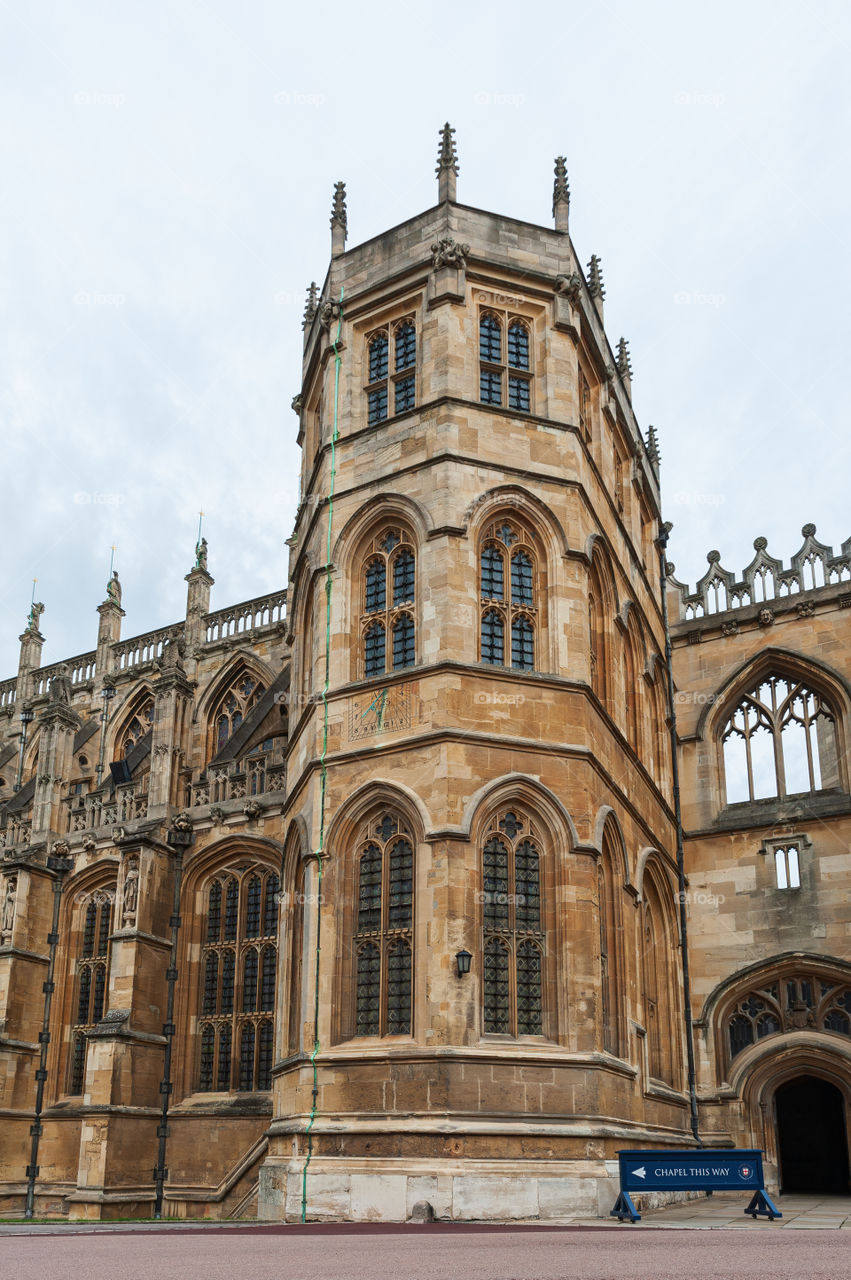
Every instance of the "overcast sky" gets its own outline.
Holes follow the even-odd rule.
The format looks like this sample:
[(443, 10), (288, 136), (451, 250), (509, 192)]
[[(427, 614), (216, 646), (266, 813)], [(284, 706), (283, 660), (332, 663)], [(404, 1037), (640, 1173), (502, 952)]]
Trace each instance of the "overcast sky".
[(436, 203), (437, 130), (447, 117), (457, 128), (461, 202), (549, 225), (554, 155), (568, 156), (572, 236), (581, 259), (602, 256), (609, 338), (631, 342), (635, 412), (661, 436), (663, 498), (679, 577), (693, 585), (713, 547), (736, 572), (749, 561), (757, 534), (787, 563), (808, 520), (835, 549), (848, 536), (849, 50), (851, 11), (846, 3), (564, 3), (290, 5), (272, 0), (125, 0), (0, 3), (2, 182), (0, 186), (0, 407), (4, 430), (1, 678), (14, 674), (35, 577), (48, 663), (93, 648), (113, 542), (124, 591), (126, 637), (182, 618), (200, 508), (204, 510), (215, 609), (281, 587), (297, 497), (296, 419), (289, 405), (299, 386), (304, 288), (327, 269), (332, 183), (347, 181), (350, 247)]

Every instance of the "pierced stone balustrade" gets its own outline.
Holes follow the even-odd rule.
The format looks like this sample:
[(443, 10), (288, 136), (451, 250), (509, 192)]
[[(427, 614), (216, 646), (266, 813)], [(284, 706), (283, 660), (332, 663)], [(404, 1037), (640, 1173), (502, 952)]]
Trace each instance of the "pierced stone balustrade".
[(205, 615), (204, 619), (206, 643), (211, 644), (221, 642), (235, 636), (240, 636), (278, 625), (284, 621), (286, 616), (286, 591), (273, 593)]
[(805, 541), (800, 550), (791, 557), (790, 567), (784, 570), (782, 562), (768, 554), (766, 538), (760, 537), (754, 541), (755, 557), (743, 571), (740, 579), (720, 566), (720, 553), (711, 550), (707, 556), (710, 568), (698, 582), (694, 592), (690, 593), (687, 585), (679, 582), (673, 576), (673, 565), (669, 577), (670, 586), (680, 593), (682, 619), (691, 620), (773, 600), (785, 600), (807, 591), (851, 581), (851, 537), (844, 542), (840, 554), (835, 554), (832, 547), (816, 541), (814, 524), (806, 524), (801, 531)]

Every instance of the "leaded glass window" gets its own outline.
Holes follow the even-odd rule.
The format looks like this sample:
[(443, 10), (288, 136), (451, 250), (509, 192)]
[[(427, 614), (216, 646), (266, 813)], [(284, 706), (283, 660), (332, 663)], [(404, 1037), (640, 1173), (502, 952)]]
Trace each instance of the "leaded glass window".
[(150, 730), (153, 724), (154, 712), (154, 697), (148, 697), (136, 711), (120, 733), (116, 742), (116, 759), (124, 759)]
[(210, 753), (211, 758), (219, 754), (263, 693), (265, 688), (252, 673), (242, 670), (219, 700), (212, 717), (213, 732)]
[[(416, 377), (415, 373), (417, 350), (416, 328), (413, 318), (409, 317), (371, 334), (367, 341), (367, 383), (366, 388), (368, 425), (375, 425), (387, 419), (391, 403), (395, 415), (411, 410), (416, 405)], [(394, 354), (392, 374), (389, 359), (391, 336)]]
[(386, 604), (386, 566), (383, 559), (375, 559), (367, 565), (365, 577), (365, 607), (367, 614), (385, 610)]
[(364, 562), (361, 619), (363, 642), (363, 673), (366, 677), (384, 674), (389, 666), (394, 670), (416, 664), (416, 626), (411, 609), (416, 597), (416, 561), (412, 542), (404, 530), (390, 527), (382, 530), (371, 542)]
[(71, 1048), (68, 1065), (68, 1093), (80, 1096), (84, 1087), (87, 1037), (85, 1033), (103, 1018), (106, 1007), (107, 986), (110, 956), (110, 937), (113, 925), (113, 905), (116, 888), (108, 887), (93, 892), (78, 920), (80, 944), (79, 957), (75, 966), (76, 995), (73, 1006), (74, 1018), (71, 1034)]
[(355, 1034), (365, 1036), (410, 1035), (412, 1024), (412, 970), (414, 871), (413, 845), (409, 829), (398, 816), (385, 813), (369, 823), (363, 837), (357, 862), (357, 909), (355, 921)]
[(415, 660), (415, 633), (413, 620), (409, 614), (403, 614), (393, 623), (393, 669), (399, 669), (413, 665)]
[(851, 1037), (851, 986), (845, 978), (826, 979), (803, 969), (787, 970), (782, 983), (770, 978), (739, 997), (726, 1019), (726, 1038), (730, 1061), (757, 1041), (777, 1034), (808, 1030), (825, 1031)]
[[(535, 633), (537, 622), (537, 596), (536, 559), (532, 544), (533, 535), (519, 524), (504, 519), (497, 521), (485, 531), (480, 560), (481, 632), (481, 661), (495, 665), (506, 665), (505, 639), (506, 629), (510, 627), (510, 666), (518, 671), (535, 669)], [(510, 568), (506, 584), (506, 563)]]
[(366, 629), (364, 650), (365, 660), (365, 673), (367, 677), (384, 673), (386, 668), (386, 637), (384, 625), (375, 621)]
[(202, 930), (198, 1087), (202, 1091), (263, 1091), (270, 1087), (272, 1046), (270, 1013), (274, 1010), (276, 980), (279, 876), (265, 868), (243, 864), (220, 871), (202, 891), (207, 914)]
[(515, 809), (496, 815), (484, 839), (482, 858), (482, 920), (484, 971), (483, 992), (483, 1026), (486, 1034), (543, 1035), (543, 961), (545, 942), (542, 917), (539, 839), (530, 822)]
[(394, 411), (397, 415), (415, 407), (416, 400), (415, 393), (415, 379), (412, 375), (403, 379), (398, 379), (395, 384), (394, 395)]
[(519, 615), (512, 620), (512, 668), (530, 670), (534, 668), (534, 628), (531, 620), (523, 615)]
[[(491, 311), (481, 314), (479, 331), (480, 385), (480, 399), (482, 403), (500, 406), (506, 404), (512, 409), (525, 413), (531, 410), (531, 371), (530, 330), (526, 323), (518, 319), (508, 318), (503, 314), (502, 319)], [(507, 339), (503, 356), (502, 330), (507, 322)]]
[(504, 600), (504, 560), (502, 552), (495, 544), (485, 545), (482, 552), (481, 565), (481, 595), (484, 600)]

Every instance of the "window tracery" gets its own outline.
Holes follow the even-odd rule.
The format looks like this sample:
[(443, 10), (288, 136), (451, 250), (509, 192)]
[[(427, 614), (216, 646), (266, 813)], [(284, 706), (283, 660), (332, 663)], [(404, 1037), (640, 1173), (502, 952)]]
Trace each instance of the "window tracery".
[(540, 841), (532, 825), (515, 809), (506, 809), (496, 815), (486, 831), (482, 849), (482, 943), (483, 965), (483, 1027), (485, 1033), (518, 1036), (543, 1034), (543, 960), (545, 948), (541, 894)]
[(201, 949), (200, 1040), (198, 1087), (200, 1091), (268, 1091), (271, 1087), (273, 1027), (277, 965), (277, 935), (280, 882), (277, 874), (263, 867), (247, 865), (220, 871), (207, 883), (204, 892), (206, 908)]
[(416, 562), (414, 546), (408, 533), (400, 527), (386, 527), (372, 540), (364, 556), (362, 573), (363, 591), (361, 622), (363, 661), (363, 674), (367, 677), (386, 673), (387, 669), (398, 670), (414, 665), (416, 661), (416, 628), (414, 615), (416, 594)]
[[(510, 408), (527, 414), (531, 409), (531, 345), (529, 324), (523, 320), (489, 310), (481, 313), (479, 324), (480, 398), (482, 403), (500, 406), (505, 404)], [(503, 347), (503, 332), (507, 338)]]
[(737, 1000), (725, 1023), (727, 1053), (731, 1062), (748, 1047), (767, 1037), (797, 1030), (813, 1029), (851, 1037), (851, 984), (801, 968), (757, 985)]
[(87, 1032), (103, 1018), (106, 1003), (113, 911), (116, 889), (114, 885), (96, 891), (88, 900), (80, 922), (82, 926), (79, 953), (75, 968), (75, 984), (68, 1092), (73, 1095), (82, 1095), (85, 1073)]
[(392, 405), (392, 414), (396, 416), (414, 407), (416, 403), (416, 375), (417, 341), (414, 318), (409, 316), (370, 334), (367, 340), (367, 425), (375, 425), (387, 419)]
[(250, 672), (242, 670), (218, 701), (212, 717), (213, 734), (211, 756), (214, 757), (221, 752), (233, 734), (240, 726), (265, 691), (265, 686)]
[(721, 732), (727, 804), (818, 791), (839, 784), (834, 712), (824, 698), (795, 677), (775, 673), (763, 677), (739, 702)]
[(133, 749), (152, 728), (154, 716), (154, 697), (148, 697), (136, 711), (121, 732), (117, 743), (116, 760), (125, 759)]
[[(480, 645), (481, 661), (494, 665), (508, 665), (517, 670), (534, 670), (536, 662), (536, 629), (538, 622), (538, 607), (537, 555), (533, 547), (533, 534), (517, 522), (500, 518), (486, 528), (482, 539), (480, 557)], [(510, 644), (510, 664), (506, 662), (506, 634)]]

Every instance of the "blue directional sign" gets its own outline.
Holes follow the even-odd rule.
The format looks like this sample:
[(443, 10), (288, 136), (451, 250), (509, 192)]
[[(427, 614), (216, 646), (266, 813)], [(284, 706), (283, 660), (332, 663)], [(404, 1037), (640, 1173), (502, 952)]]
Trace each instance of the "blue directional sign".
[(618, 1152), (620, 1168), (620, 1194), (611, 1215), (622, 1221), (628, 1217), (633, 1223), (640, 1220), (631, 1198), (635, 1193), (672, 1190), (691, 1191), (749, 1190), (756, 1192), (744, 1212), (754, 1217), (765, 1216), (771, 1220), (782, 1216), (765, 1193), (761, 1150), (748, 1149), (639, 1150)]

